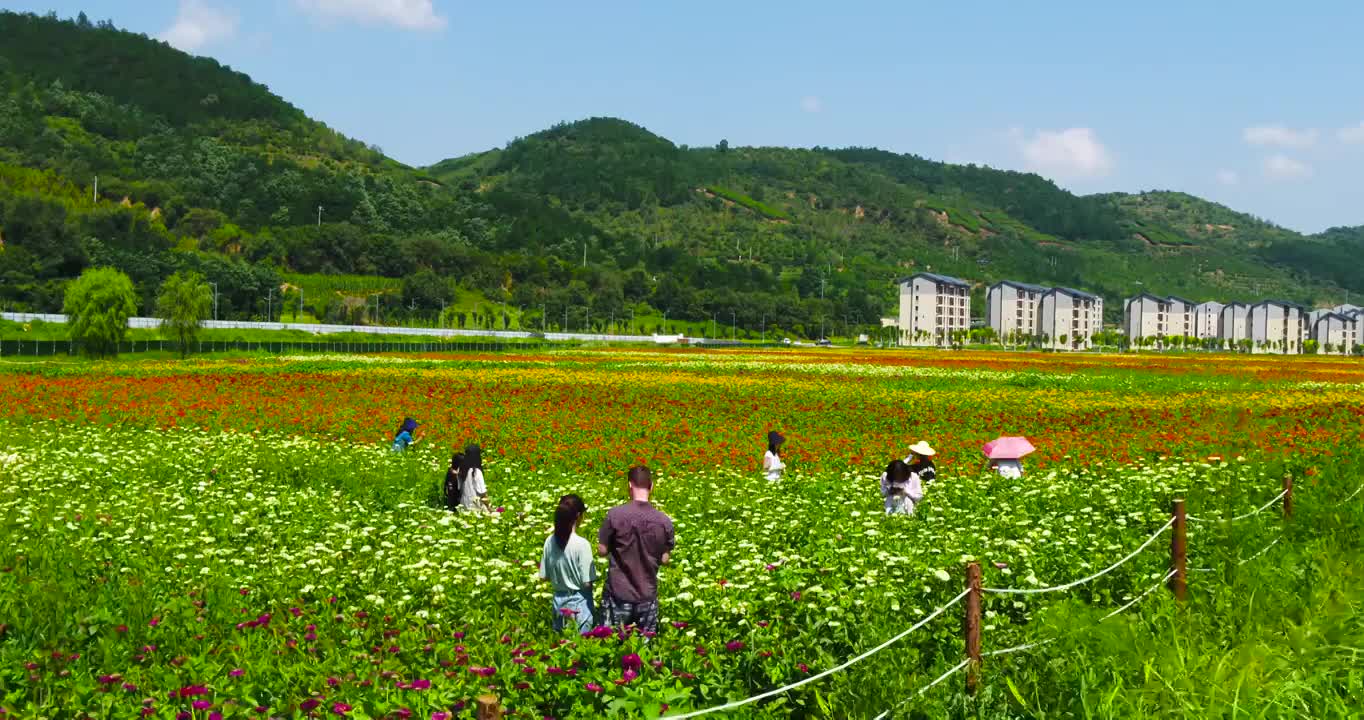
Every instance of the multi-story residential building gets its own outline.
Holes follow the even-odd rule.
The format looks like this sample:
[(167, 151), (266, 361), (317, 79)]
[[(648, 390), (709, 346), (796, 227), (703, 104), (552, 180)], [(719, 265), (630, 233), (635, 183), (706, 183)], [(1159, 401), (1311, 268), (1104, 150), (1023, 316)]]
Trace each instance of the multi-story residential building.
[(1316, 317), (1311, 326), (1311, 337), (1318, 345), (1318, 352), (1324, 354), (1350, 354), (1358, 341), (1358, 313), (1350, 316), (1331, 311), (1325, 311)]
[(1242, 341), (1249, 339), (1248, 313), (1250, 307), (1243, 303), (1234, 302), (1224, 305), (1219, 315), (1219, 331), (1218, 336), (1221, 340), (1224, 347), (1231, 350), (1240, 349)]
[(1103, 301), (1101, 297), (1085, 292), (1069, 288), (1058, 287), (1044, 292), (1040, 304), (1040, 334), (1046, 346), (1056, 350), (1089, 349), (1092, 345), (1093, 336), (1102, 331), (1103, 313)]
[(1252, 351), (1256, 353), (1268, 353), (1297, 354), (1301, 352), (1302, 343), (1306, 336), (1307, 324), (1307, 314), (1304, 307), (1291, 302), (1268, 300), (1253, 304), (1249, 309), (1247, 322), (1249, 337), (1253, 344)]
[(1356, 305), (1346, 303), (1331, 308), (1331, 311), (1335, 312), (1344, 316), (1349, 316), (1354, 313), (1364, 311), (1364, 309)]
[(938, 274), (923, 272), (900, 280), (900, 311), (899, 318), (900, 344), (907, 346), (946, 346), (952, 343), (954, 333), (970, 331), (970, 284), (962, 280)]
[(1167, 319), (1166, 334), (1171, 336), (1196, 337), (1196, 313), (1197, 303), (1174, 296), (1169, 296), (1169, 309)]
[(1042, 297), (1049, 289), (1042, 286), (1005, 280), (994, 284), (988, 288), (986, 316), (987, 323), (1000, 341), (1009, 344), (1025, 342), (1041, 333), (1039, 311)]
[(1144, 293), (1125, 301), (1123, 327), (1129, 343), (1134, 346), (1140, 345), (1145, 338), (1163, 339), (1167, 334), (1167, 319), (1170, 309), (1170, 300)]
[(1221, 337), (1220, 327), (1222, 310), (1226, 306), (1213, 300), (1196, 305), (1194, 309), (1194, 331), (1192, 336), (1202, 340), (1217, 339)]

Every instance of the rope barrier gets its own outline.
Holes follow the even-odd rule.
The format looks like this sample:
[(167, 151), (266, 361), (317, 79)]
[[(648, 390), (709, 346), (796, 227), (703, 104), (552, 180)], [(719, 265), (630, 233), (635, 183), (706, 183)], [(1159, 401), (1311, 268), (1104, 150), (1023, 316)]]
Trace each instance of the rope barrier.
[(1067, 590), (1087, 583), (1111, 572), (1124, 564), (1143, 551), (1161, 535), (1173, 525), (1176, 518), (1172, 517), (1136, 549), (1114, 564), (1099, 572), (1072, 582), (1052, 587), (1033, 589), (1001, 588), (982, 588), (983, 592), (995, 594), (1037, 594), (1061, 591)]
[[(922, 696), (927, 691), (963, 669), (969, 664), (970, 660), (968, 659), (961, 662), (918, 691), (914, 697)], [(876, 716), (873, 720), (884, 720), (890, 713), (909, 701), (907, 699)]]
[(1224, 523), (1235, 522), (1249, 518), (1259, 514), (1273, 505), (1283, 498), (1288, 493), (1288, 489), (1286, 488), (1279, 494), (1262, 506), (1253, 511), (1227, 519), (1210, 520), (1191, 516), (1186, 516), (1188, 521), (1197, 523), (1220, 522)]
[(741, 700), (710, 708), (686, 713), (663, 716), (671, 720), (683, 720), (737, 708), (784, 693), (841, 671), (881, 651), (925, 625), (964, 599), (970, 590), (964, 590), (949, 602), (925, 617), (908, 629), (866, 652), (839, 665), (788, 685)]
[(1362, 492), (1360, 491), (1364, 491), (1364, 485), (1361, 485), (1358, 489), (1342, 502), (1348, 502), (1352, 500)]
[(1172, 569), (1162, 580), (1149, 588), (1140, 595), (1121, 607), (1100, 619), (1100, 622), (1106, 621), (1112, 617), (1121, 613), (1128, 609), (1161, 587), (1167, 582), (1176, 574)]
[(1279, 542), (1284, 537), (1281, 535), (1275, 539), (1263, 548), (1250, 557), (1239, 561), (1238, 566), (1243, 566), (1250, 561), (1258, 558)]

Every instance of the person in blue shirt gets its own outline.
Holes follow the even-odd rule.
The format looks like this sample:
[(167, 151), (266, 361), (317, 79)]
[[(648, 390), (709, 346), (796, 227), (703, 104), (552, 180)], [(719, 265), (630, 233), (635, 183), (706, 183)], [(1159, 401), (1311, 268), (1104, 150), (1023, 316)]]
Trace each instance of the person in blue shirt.
[(399, 428), (395, 435), (392, 446), (393, 452), (404, 452), (412, 443), (416, 442), (414, 434), (419, 425), (414, 419), (407, 417)]

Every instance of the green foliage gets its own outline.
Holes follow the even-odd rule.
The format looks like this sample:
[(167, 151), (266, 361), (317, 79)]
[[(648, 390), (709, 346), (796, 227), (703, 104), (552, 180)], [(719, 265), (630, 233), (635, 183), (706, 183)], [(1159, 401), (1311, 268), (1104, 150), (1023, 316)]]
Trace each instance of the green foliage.
[(99, 268), (86, 271), (68, 285), (66, 289), (63, 311), (68, 317), (70, 339), (79, 343), (83, 353), (93, 358), (117, 356), (119, 342), (125, 337), (128, 329), (128, 320), (136, 311), (136, 299), (131, 280), (123, 272), (110, 268)]
[(157, 315), (162, 321), (161, 328), (163, 335), (169, 335), (175, 342), (182, 357), (187, 357), (204, 320), (210, 316), (213, 301), (212, 292), (208, 283), (197, 272), (175, 273), (163, 284), (157, 307)]
[(781, 220), (790, 220), (789, 216), (785, 212), (760, 202), (746, 195), (724, 188), (716, 186), (710, 186), (706, 189), (713, 194), (772, 219)]
[[(90, 266), (113, 266), (129, 274), (143, 306), (174, 271), (197, 271), (220, 286), (219, 318), (277, 318), (279, 307), (297, 308), (297, 295), (279, 297), (280, 276), (383, 278), (374, 288), (302, 287), (305, 318), (433, 324), (439, 311), (411, 278), (432, 273), (475, 295), (534, 311), (546, 329), (600, 327), (634, 308), (650, 317), (701, 324), (733, 312), (733, 324), (756, 337), (766, 325), (811, 338), (834, 325), (846, 332), (874, 330), (898, 300), (889, 279), (929, 268), (983, 285), (1004, 278), (1083, 287), (1104, 295), (1113, 321), (1137, 284), (1154, 292), (1225, 301), (1279, 297), (1304, 302), (1335, 296), (1341, 287), (1364, 291), (1364, 275), (1348, 272), (1363, 244), (1348, 233), (1310, 239), (1179, 193), (1078, 197), (1035, 175), (940, 163), (868, 148), (681, 147), (623, 119), (595, 118), (558, 125), (497, 148), (414, 171), (312, 120), (241, 73), (109, 26), (0, 12), (0, 61), (0, 299), (9, 307), (45, 312), (60, 308), (62, 284)], [(701, 189), (753, 212), (733, 212)], [(925, 207), (948, 214), (945, 227)], [(1152, 244), (1135, 239), (1137, 226)]]

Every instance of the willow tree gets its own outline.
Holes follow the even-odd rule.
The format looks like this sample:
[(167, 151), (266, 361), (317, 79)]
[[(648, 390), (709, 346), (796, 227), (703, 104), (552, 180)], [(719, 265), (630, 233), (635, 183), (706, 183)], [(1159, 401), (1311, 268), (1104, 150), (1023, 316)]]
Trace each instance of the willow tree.
[(68, 316), (68, 329), (71, 340), (78, 343), (83, 354), (98, 358), (118, 355), (118, 344), (125, 338), (128, 328), (128, 320), (136, 311), (136, 294), (131, 280), (127, 275), (113, 268), (87, 269), (67, 285), (64, 297), (64, 311)]
[(200, 329), (202, 322), (210, 316), (212, 305), (212, 294), (208, 284), (200, 274), (193, 272), (173, 274), (163, 283), (158, 300), (157, 313), (161, 323), (161, 332), (175, 343), (182, 358), (187, 357)]

